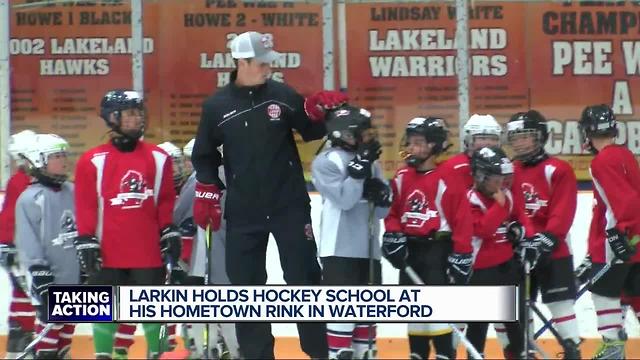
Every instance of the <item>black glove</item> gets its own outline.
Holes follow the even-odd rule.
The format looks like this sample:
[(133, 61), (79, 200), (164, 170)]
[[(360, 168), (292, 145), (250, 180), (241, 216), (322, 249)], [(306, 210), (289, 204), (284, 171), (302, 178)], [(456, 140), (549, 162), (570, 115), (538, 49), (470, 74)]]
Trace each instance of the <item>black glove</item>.
[(179, 230), (181, 234), (182, 237), (194, 237), (197, 232), (197, 228), (192, 217), (190, 217), (186, 219), (182, 221), (182, 222), (179, 226)]
[(528, 262), (530, 269), (533, 269), (536, 265), (540, 257), (539, 243), (535, 242), (532, 237), (531, 239), (526, 239), (518, 244), (516, 251), (523, 265)]
[(524, 240), (525, 230), (524, 226), (520, 222), (514, 221), (508, 224), (506, 228), (506, 235), (507, 239), (515, 245), (519, 244), (520, 242)]
[(36, 306), (37, 314), (38, 319), (43, 323), (48, 321), (48, 287), (53, 284), (55, 279), (49, 266), (45, 265), (32, 265), (29, 269), (32, 281), (31, 290), (31, 295), (37, 299), (40, 304)]
[(363, 197), (364, 198), (371, 202), (376, 206), (381, 207), (390, 207), (392, 200), (392, 193), (390, 187), (378, 178), (368, 178), (364, 180)]
[(578, 285), (586, 284), (591, 278), (592, 261), (590, 256), (588, 254), (582, 262), (574, 272), (575, 277)]
[(171, 262), (175, 266), (180, 258), (181, 252), (181, 234), (178, 230), (174, 225), (169, 225), (162, 229), (161, 233), (160, 244), (161, 248), (161, 252), (165, 262)]
[(379, 158), (382, 152), (381, 145), (377, 140), (373, 140), (366, 143), (359, 144), (356, 153), (360, 158), (368, 161), (373, 162)]
[(623, 261), (628, 261), (633, 256), (635, 252), (633, 247), (628, 243), (627, 236), (615, 228), (610, 229), (606, 230), (607, 237), (607, 241), (612, 250), (617, 258)]
[(534, 243), (538, 250), (540, 258), (544, 259), (548, 258), (556, 247), (558, 243), (557, 238), (551, 234), (547, 232), (540, 233), (536, 233), (530, 240)]
[(473, 257), (471, 253), (464, 254), (458, 253), (452, 253), (447, 257), (448, 265), (447, 272), (451, 283), (456, 284), (462, 285), (467, 284), (472, 275)]
[(367, 143), (363, 143), (359, 145), (356, 151), (356, 156), (351, 160), (347, 166), (348, 175), (355, 179), (363, 179), (372, 177), (372, 172), (371, 168), (374, 161), (378, 159), (381, 152), (381, 144), (377, 141), (374, 140)]
[(407, 239), (404, 234), (395, 232), (386, 232), (383, 236), (383, 242), (381, 250), (383, 256), (397, 269), (403, 270), (407, 266), (406, 262), (408, 255)]
[(17, 255), (16, 247), (12, 244), (0, 244), (0, 266), (8, 270), (16, 264), (15, 260)]
[(89, 276), (93, 276), (100, 271), (102, 266), (101, 247), (96, 237), (85, 235), (77, 236), (74, 240), (74, 245), (76, 249), (80, 264), (81, 271)]

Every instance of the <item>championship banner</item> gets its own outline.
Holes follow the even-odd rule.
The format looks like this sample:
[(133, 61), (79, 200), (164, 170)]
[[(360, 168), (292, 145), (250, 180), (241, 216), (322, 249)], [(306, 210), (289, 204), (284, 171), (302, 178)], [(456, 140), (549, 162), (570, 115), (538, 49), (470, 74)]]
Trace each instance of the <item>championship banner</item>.
[(563, 4), (533, 3), (527, 4), (528, 21), (527, 26), (529, 70), (528, 83), (531, 89), (531, 106), (541, 111), (551, 120), (549, 125), (551, 133), (547, 149), (551, 154), (558, 155), (570, 162), (579, 180), (590, 180), (589, 165), (592, 157), (583, 155), (577, 123), (585, 106), (604, 103), (612, 106), (618, 121), (619, 134), (617, 142), (628, 146), (635, 155), (640, 155), (640, 123), (637, 116), (640, 106), (640, 41), (638, 35), (640, 31), (640, 5), (636, 2), (626, 1), (609, 3), (580, 1)]
[[(434, 322), (510, 322), (518, 321), (517, 286), (276, 286), (120, 286), (112, 288), (118, 293), (114, 299), (109, 287), (75, 286), (71, 287), (54, 287), (49, 308), (49, 320), (59, 322), (82, 322), (91, 320), (95, 317), (96, 321), (111, 321), (128, 322), (169, 322), (173, 323), (210, 322), (375, 322), (381, 323)], [(468, 307), (468, 298), (474, 298), (474, 307)]]

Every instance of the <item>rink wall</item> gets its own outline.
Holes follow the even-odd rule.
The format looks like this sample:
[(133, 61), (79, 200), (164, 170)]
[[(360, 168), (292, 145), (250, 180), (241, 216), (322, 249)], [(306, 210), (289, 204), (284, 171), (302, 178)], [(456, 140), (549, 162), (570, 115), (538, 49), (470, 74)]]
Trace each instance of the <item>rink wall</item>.
[[(593, 198), (591, 192), (579, 192), (577, 212), (570, 234), (572, 250), (575, 258), (576, 266), (583, 258), (586, 252), (586, 239), (591, 216), (591, 206)], [(598, 338), (596, 322), (596, 318), (590, 296), (587, 294), (577, 301), (577, 315), (581, 336), (587, 338)], [(269, 284), (283, 284), (284, 282), (277, 249), (275, 242), (271, 239), (267, 252), (267, 271)], [(7, 334), (7, 319), (10, 296), (8, 276), (0, 270), (0, 335)], [(380, 337), (404, 337), (406, 333), (406, 324), (381, 324), (378, 329)], [(274, 336), (288, 337), (297, 335), (295, 324), (273, 324)], [(385, 261), (383, 261), (383, 284), (397, 284), (398, 272)], [(317, 193), (311, 193), (312, 205), (312, 217), (316, 234), (321, 207), (321, 199)], [(630, 311), (627, 317), (627, 329), (630, 336), (638, 337), (640, 333), (638, 323)], [(89, 325), (81, 324), (78, 328), (77, 334), (90, 334)], [(4, 195), (0, 192), (0, 204)], [(545, 314), (549, 316), (548, 312), (542, 307)], [(490, 336), (495, 336), (491, 330)], [(470, 302), (469, 306), (475, 306)]]

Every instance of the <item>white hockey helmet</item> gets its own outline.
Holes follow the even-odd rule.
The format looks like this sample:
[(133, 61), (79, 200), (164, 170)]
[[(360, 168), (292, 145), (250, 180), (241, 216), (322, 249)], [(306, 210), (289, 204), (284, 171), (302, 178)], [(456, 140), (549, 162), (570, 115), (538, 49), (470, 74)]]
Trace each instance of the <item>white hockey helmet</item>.
[(187, 158), (191, 158), (192, 153), (195, 142), (195, 138), (192, 138), (183, 148), (183, 153)]
[(25, 130), (18, 133), (11, 135), (9, 140), (8, 151), (11, 157), (16, 161), (22, 161), (23, 159), (22, 155), (32, 146), (34, 137), (36, 136), (36, 133), (30, 130)]
[(68, 152), (69, 146), (68, 142), (60, 136), (53, 134), (36, 134), (31, 142), (30, 147), (24, 154), (32, 167), (39, 169), (46, 166), (49, 155), (64, 152), (64, 153)]
[(479, 135), (493, 135), (497, 136), (500, 142), (502, 139), (502, 128), (493, 116), (489, 114), (485, 115), (473, 114), (465, 124), (463, 128), (464, 137), (463, 139), (466, 150), (471, 150), (473, 143), (473, 137)]
[(182, 151), (177, 146), (170, 142), (164, 142), (158, 145), (158, 147), (159, 147), (163, 150), (170, 156), (173, 158), (181, 158), (182, 156)]

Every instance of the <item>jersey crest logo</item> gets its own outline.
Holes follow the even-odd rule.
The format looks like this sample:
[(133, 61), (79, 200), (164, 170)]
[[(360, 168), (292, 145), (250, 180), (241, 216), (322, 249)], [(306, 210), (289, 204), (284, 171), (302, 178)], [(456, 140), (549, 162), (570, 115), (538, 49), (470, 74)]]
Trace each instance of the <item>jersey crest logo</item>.
[(77, 237), (77, 230), (76, 223), (74, 215), (72, 211), (67, 209), (68, 210), (64, 210), (59, 222), (60, 226), (59, 236), (52, 240), (52, 246), (60, 246), (65, 249), (74, 248), (73, 240)]
[(270, 104), (267, 108), (267, 113), (269, 116), (271, 121), (276, 121), (280, 120), (280, 116), (282, 111), (280, 106), (276, 104)]
[(438, 217), (438, 212), (434, 210), (429, 209), (429, 203), (424, 193), (419, 190), (414, 190), (407, 198), (406, 202), (408, 210), (402, 215), (401, 222), (405, 224), (408, 227), (415, 227), (420, 228), (430, 219)]
[(548, 200), (542, 200), (533, 185), (529, 183), (522, 183), (521, 187), (523, 191), (525, 202), (525, 209), (527, 216), (532, 217), (543, 207), (546, 207), (548, 203)]
[(141, 173), (134, 170), (128, 170), (126, 174), (122, 178), (120, 182), (120, 193), (118, 193), (116, 197), (110, 199), (110, 206), (120, 206), (124, 209), (139, 208), (141, 207), (143, 202), (148, 198), (152, 197), (154, 193), (153, 189), (149, 189)]

